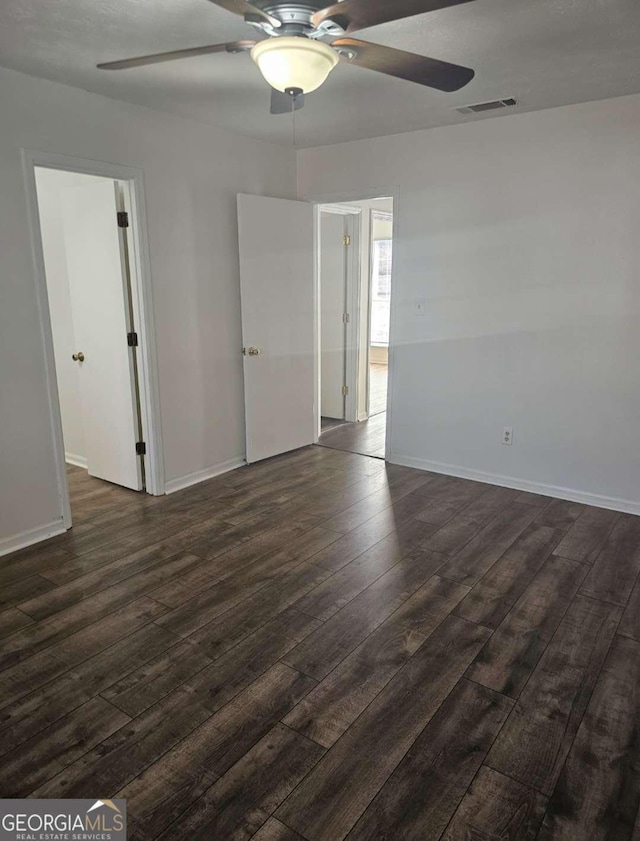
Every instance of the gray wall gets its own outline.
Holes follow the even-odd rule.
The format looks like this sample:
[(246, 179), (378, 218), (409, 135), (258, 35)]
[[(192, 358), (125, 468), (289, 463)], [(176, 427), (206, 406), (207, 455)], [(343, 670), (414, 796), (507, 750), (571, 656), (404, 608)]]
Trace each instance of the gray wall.
[(29, 238), (21, 148), (36, 150), (137, 167), (144, 169), (157, 340), (166, 480), (174, 480), (243, 456), (244, 426), (236, 207), (237, 192), (286, 197), (295, 196), (295, 158), (291, 150), (241, 137), (204, 125), (5, 70), (0, 70), (0, 275), (3, 293), (0, 319), (0, 553), (61, 522), (61, 504), (57, 488), (34, 275)]
[[(344, 200), (376, 190), (397, 192), (398, 239), (395, 256), (392, 325), (392, 461), (556, 493), (640, 513), (640, 331), (637, 324), (640, 311), (640, 95), (299, 152), (298, 196), (326, 201)], [(503, 426), (514, 427), (514, 446), (501, 445)], [(417, 314), (418, 302), (426, 302), (426, 315)]]

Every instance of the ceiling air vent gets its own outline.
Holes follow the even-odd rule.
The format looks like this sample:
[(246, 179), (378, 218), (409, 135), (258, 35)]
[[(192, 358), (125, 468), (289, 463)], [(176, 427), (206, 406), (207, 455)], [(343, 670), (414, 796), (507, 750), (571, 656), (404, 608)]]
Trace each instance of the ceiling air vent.
[(515, 98), (507, 98), (500, 100), (490, 101), (462, 107), (454, 109), (459, 113), (465, 115), (476, 113), (480, 113), (512, 107), (518, 104)]

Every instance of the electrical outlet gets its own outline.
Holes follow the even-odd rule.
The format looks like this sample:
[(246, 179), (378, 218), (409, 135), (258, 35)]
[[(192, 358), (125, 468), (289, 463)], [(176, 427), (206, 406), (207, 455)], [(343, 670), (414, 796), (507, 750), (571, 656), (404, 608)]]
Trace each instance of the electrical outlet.
[(417, 299), (415, 302), (415, 311), (416, 315), (420, 316), (424, 316), (426, 313), (426, 299)]
[(504, 427), (503, 431), (502, 440), (502, 445), (512, 445), (513, 441), (513, 429), (510, 427)]

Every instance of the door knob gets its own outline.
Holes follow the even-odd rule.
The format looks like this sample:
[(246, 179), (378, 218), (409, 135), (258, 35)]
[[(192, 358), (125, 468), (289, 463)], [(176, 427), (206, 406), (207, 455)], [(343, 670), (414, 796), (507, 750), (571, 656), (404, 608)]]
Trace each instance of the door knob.
[(261, 351), (257, 348), (252, 346), (251, 347), (245, 348), (243, 350), (244, 355), (252, 356), (256, 356), (260, 355)]
[(83, 352), (80, 352), (72, 354), (72, 357), (73, 361), (83, 362), (85, 359), (84, 353)]

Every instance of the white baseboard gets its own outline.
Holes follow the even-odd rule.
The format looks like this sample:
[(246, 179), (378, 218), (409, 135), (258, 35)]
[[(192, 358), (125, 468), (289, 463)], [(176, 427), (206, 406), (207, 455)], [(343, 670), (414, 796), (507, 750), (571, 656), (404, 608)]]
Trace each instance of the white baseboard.
[(56, 520), (55, 522), (0, 539), (0, 556), (14, 552), (65, 532), (66, 528), (64, 524), (61, 520)]
[(66, 463), (82, 468), (87, 469), (88, 466), (86, 458), (72, 453), (65, 452), (65, 459)]
[(367, 420), (368, 418), (368, 414), (365, 410), (364, 412), (359, 412), (357, 418), (357, 422), (362, 422)]
[(207, 480), (221, 475), (246, 465), (246, 461), (244, 457), (238, 457), (221, 463), (212, 467), (197, 471), (178, 478), (170, 480), (165, 483), (165, 493), (170, 494)]
[(472, 480), (570, 501), (636, 515), (640, 515), (640, 502), (613, 497), (599, 495), (588, 492), (521, 479), (509, 476), (487, 473), (455, 465), (431, 461), (392, 453), (387, 460), (391, 463), (455, 477)]

